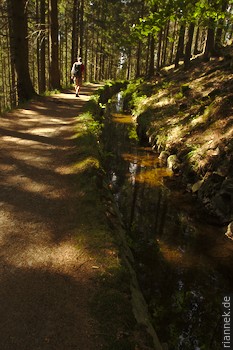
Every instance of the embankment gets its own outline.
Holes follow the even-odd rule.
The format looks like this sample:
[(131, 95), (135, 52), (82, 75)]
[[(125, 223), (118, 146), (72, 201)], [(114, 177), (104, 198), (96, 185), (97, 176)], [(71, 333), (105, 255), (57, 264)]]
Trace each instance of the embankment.
[(124, 93), (125, 109), (132, 112), (138, 124), (138, 134), (142, 141), (149, 141), (154, 150), (160, 154), (161, 161), (173, 170), (185, 188), (196, 196), (204, 206), (205, 210), (212, 215), (212, 220), (223, 225), (228, 224), (233, 220), (233, 139), (233, 88), (232, 53), (228, 54), (224, 57), (217, 58), (209, 62), (204, 62), (199, 58), (194, 61), (188, 70), (181, 68), (175, 71), (171, 66), (165, 69), (151, 81), (138, 81), (130, 83)]

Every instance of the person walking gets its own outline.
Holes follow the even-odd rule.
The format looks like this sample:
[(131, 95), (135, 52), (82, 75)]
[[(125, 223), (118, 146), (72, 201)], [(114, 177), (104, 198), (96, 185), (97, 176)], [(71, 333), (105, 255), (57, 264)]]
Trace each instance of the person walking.
[(82, 63), (82, 59), (81, 57), (77, 57), (77, 61), (75, 62), (74, 63), (71, 70), (71, 78), (73, 79), (76, 96), (77, 97), (79, 97), (80, 89), (80, 88), (82, 85), (82, 81), (84, 69), (84, 64)]

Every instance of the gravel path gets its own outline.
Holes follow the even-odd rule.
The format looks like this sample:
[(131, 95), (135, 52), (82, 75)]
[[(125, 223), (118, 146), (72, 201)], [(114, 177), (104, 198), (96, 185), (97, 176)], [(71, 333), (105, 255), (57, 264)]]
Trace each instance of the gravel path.
[(78, 248), (74, 235), (78, 225), (77, 205), (78, 197), (71, 165), (75, 158), (75, 142), (72, 138), (75, 117), (91, 91), (94, 87), (86, 87), (78, 100), (73, 93), (61, 94), (29, 103), (25, 108), (15, 110), (0, 118), (0, 286), (0, 350), (7, 350), (85, 350), (100, 349), (101, 345), (95, 335), (96, 324), (89, 314), (88, 302), (93, 290), (93, 262), (84, 248)]

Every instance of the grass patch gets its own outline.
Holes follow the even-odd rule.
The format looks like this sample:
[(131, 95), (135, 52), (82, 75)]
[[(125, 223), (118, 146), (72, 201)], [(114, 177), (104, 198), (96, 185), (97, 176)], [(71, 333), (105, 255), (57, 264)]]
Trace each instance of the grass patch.
[(54, 94), (59, 94), (62, 92), (60, 90), (56, 89), (52, 90), (47, 90), (40, 95), (45, 96), (50, 96)]

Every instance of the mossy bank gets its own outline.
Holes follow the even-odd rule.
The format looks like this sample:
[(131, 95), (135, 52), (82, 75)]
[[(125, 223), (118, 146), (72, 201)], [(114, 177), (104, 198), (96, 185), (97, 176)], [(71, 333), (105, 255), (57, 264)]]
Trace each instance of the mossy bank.
[(182, 67), (176, 71), (172, 66), (164, 69), (151, 81), (138, 80), (130, 83), (124, 93), (124, 108), (132, 113), (138, 125), (138, 133), (141, 141), (148, 141), (156, 152), (160, 154), (161, 162), (171, 168), (182, 181), (187, 190), (193, 193), (203, 203), (206, 210), (212, 215), (216, 223), (227, 224), (233, 220), (233, 165), (232, 161), (233, 139), (233, 89), (232, 50), (228, 49), (227, 55), (213, 60), (209, 62), (205, 62), (198, 58), (192, 62), (190, 67), (187, 71)]
[(107, 102), (110, 96), (126, 86), (125, 82), (113, 84), (108, 84), (104, 87), (99, 89), (85, 105), (82, 113), (77, 120), (77, 150), (83, 160), (75, 166), (79, 171), (78, 185), (83, 193), (80, 203), (79, 215), (86, 229), (84, 234), (78, 238), (93, 255), (98, 264), (92, 268), (96, 269), (96, 290), (90, 303), (94, 317), (98, 320), (100, 327), (96, 332), (104, 338), (103, 349), (133, 350), (138, 349), (143, 350), (156, 349), (161, 350), (163, 349), (150, 322), (147, 307), (139, 288), (135, 272), (132, 267), (133, 263), (133, 257), (127, 243), (123, 225), (112, 196), (111, 191), (105, 178), (105, 172), (101, 165), (101, 160), (104, 156), (101, 144), (101, 125), (103, 118), (104, 102)]

